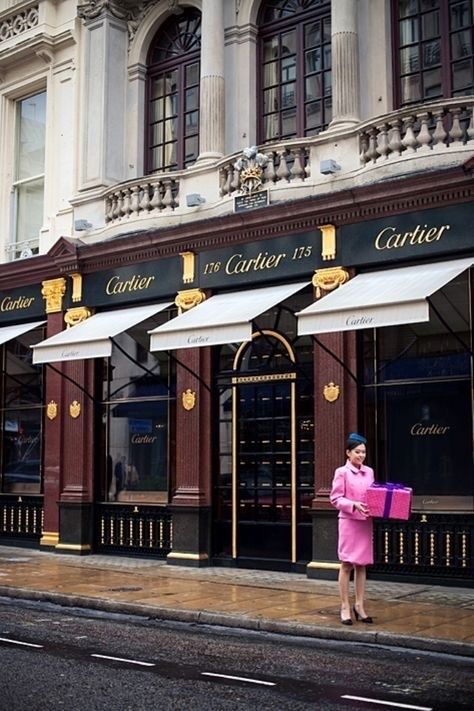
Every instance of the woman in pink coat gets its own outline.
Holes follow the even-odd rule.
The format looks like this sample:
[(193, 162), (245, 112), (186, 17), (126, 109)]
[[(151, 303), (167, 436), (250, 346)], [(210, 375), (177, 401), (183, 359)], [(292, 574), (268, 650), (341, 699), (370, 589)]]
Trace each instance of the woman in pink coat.
[(350, 433), (346, 446), (347, 463), (335, 471), (330, 498), (332, 505), (339, 509), (338, 524), (338, 556), (341, 563), (339, 574), (339, 586), (341, 602), (341, 622), (345, 625), (352, 625), (351, 610), (349, 599), (349, 584), (351, 571), (354, 567), (355, 593), (354, 615), (356, 619), (366, 623), (373, 623), (372, 618), (366, 615), (364, 604), (366, 577), (366, 566), (373, 563), (373, 524), (366, 501), (366, 490), (374, 480), (374, 471), (364, 464), (366, 456), (366, 438), (356, 433)]

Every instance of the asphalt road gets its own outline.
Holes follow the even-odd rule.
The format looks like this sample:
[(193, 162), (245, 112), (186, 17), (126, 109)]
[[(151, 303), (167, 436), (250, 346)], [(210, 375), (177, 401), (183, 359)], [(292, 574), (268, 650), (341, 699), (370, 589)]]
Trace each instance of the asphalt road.
[(60, 608), (49, 605), (0, 599), (0, 711), (159, 711), (177, 710), (190, 711), (258, 709), (264, 711), (297, 710), (400, 709), (444, 711), (472, 711), (474, 695), (474, 660), (429, 653), (382, 649), (365, 645), (287, 637), (168, 623), (124, 616)]

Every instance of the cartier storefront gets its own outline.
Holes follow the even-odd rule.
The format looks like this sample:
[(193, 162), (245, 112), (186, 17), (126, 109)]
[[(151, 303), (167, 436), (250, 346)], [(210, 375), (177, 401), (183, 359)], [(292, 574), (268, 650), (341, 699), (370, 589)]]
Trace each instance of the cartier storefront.
[(333, 470), (343, 462), (345, 433), (355, 428), (367, 433), (370, 462), (379, 481), (403, 482), (414, 489), (414, 513), (408, 522), (376, 522), (376, 562), (371, 574), (401, 579), (466, 581), (473, 574), (473, 271), (472, 202), (426, 206), (397, 204), (381, 192), (378, 210), (367, 215), (366, 205), (376, 203), (374, 193), (359, 191), (357, 208), (343, 210), (355, 197), (342, 194), (331, 211), (313, 200), (299, 207), (297, 216), (289, 205), (272, 205), (253, 211), (251, 219), (237, 215), (220, 218), (203, 234), (198, 223), (150, 235), (132, 234), (93, 246), (62, 240), (47, 254), (34, 259), (35, 271), (26, 264), (1, 267), (2, 416), (0, 540), (84, 554), (94, 552), (160, 556), (175, 564), (244, 566), (291, 570), (317, 577), (336, 576), (336, 514), (327, 501)]

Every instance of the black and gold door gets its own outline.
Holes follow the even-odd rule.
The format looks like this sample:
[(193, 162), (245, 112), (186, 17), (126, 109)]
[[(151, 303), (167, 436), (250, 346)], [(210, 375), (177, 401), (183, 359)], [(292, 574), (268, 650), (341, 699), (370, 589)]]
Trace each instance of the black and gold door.
[(310, 559), (311, 527), (309, 512), (314, 489), (313, 424), (313, 406), (311, 368), (311, 348), (303, 343), (297, 348), (281, 333), (271, 330), (255, 332), (251, 342), (227, 353), (227, 363), (222, 361), (219, 382), (219, 460), (217, 467), (215, 502), (214, 549), (216, 555), (231, 558), (243, 564), (247, 561), (266, 561), (269, 566), (287, 568)]

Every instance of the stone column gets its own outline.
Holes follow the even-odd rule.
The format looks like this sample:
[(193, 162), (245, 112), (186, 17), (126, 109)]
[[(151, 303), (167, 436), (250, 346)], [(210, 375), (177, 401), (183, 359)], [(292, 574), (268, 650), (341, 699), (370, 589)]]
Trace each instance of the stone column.
[(332, 34), (331, 38), (333, 118), (328, 130), (352, 126), (360, 121), (359, 114), (359, 62), (357, 20), (357, 7), (358, 3), (353, 0), (332, 0), (331, 7), (331, 18)]
[(197, 163), (216, 161), (224, 155), (225, 126), (224, 75), (224, 19), (223, 0), (202, 0), (201, 70), (200, 83), (200, 151)]
[(113, 16), (105, 4), (105, 9), (98, 14), (82, 11), (85, 22), (83, 27), (84, 41), (84, 67), (79, 136), (82, 136), (80, 181), (79, 188), (83, 190), (107, 186), (123, 180), (127, 177), (126, 162), (126, 133), (125, 129), (126, 109), (128, 31), (126, 20)]

